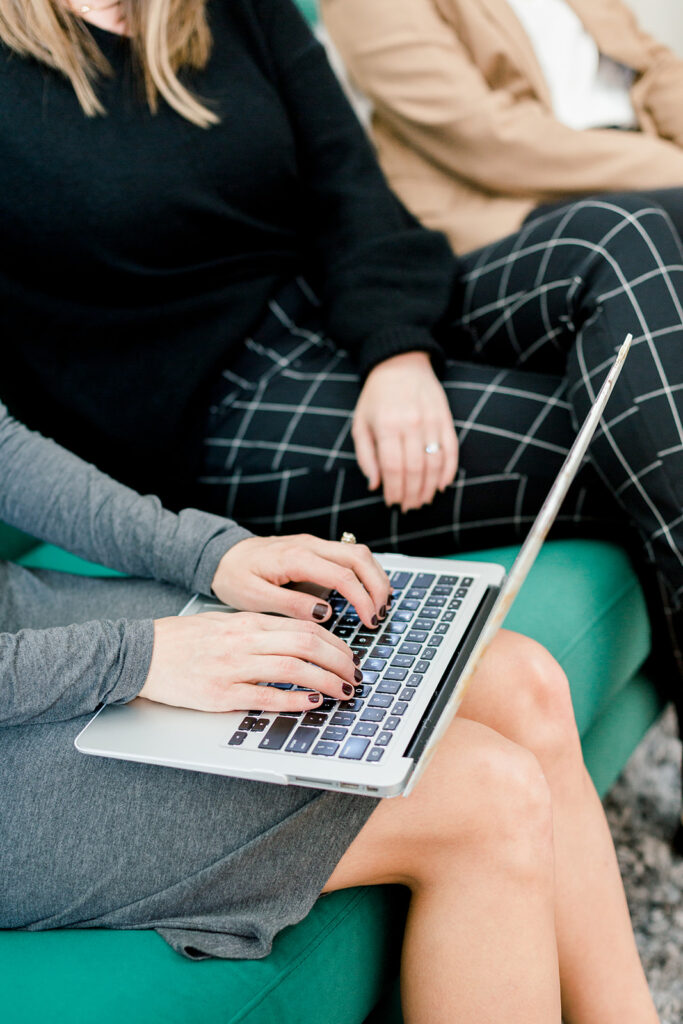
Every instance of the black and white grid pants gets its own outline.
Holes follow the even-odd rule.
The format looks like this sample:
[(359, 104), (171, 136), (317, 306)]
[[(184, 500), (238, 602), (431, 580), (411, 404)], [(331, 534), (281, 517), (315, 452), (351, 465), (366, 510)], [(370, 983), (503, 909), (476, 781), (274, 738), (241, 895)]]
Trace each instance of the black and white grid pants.
[(621, 341), (629, 331), (635, 336), (632, 349), (582, 468), (558, 519), (561, 534), (634, 536), (636, 558), (645, 576), (655, 568), (669, 613), (680, 611), (683, 592), (683, 258), (679, 239), (662, 207), (632, 196), (580, 200), (528, 222), (520, 232), (461, 259), (444, 345), (449, 358), (442, 376), (460, 443), (460, 465), (455, 482), (427, 508), (406, 513), (385, 507), (380, 492), (370, 492), (357, 465), (350, 430), (360, 384), (353, 360), (322, 333), (319, 308), (302, 281), (289, 286), (273, 300), (264, 322), (223, 375), (208, 417), (200, 490), (203, 507), (231, 516), (258, 534), (308, 532), (336, 540), (345, 529), (376, 549), (440, 554), (521, 541), (532, 522)]

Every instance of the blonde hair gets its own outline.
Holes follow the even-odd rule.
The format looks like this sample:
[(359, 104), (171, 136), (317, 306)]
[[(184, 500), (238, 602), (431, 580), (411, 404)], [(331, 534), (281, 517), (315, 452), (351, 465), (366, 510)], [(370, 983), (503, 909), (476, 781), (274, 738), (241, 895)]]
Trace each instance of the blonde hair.
[[(150, 109), (156, 113), (160, 97), (186, 119), (202, 127), (207, 127), (218, 122), (218, 117), (180, 82), (177, 73), (182, 67), (200, 69), (206, 65), (211, 51), (211, 37), (206, 16), (206, 0), (120, 0)], [(83, 22), (59, 0), (0, 0), (0, 39), (11, 49), (25, 57), (32, 57), (64, 74), (70, 80), (84, 113), (90, 117), (105, 112), (96, 90), (98, 77), (112, 75), (112, 69)]]

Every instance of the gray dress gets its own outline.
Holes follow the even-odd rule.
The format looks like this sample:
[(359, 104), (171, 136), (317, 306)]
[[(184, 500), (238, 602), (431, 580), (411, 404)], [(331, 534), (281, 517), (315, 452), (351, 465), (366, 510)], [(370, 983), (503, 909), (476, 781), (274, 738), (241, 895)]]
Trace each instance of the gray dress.
[(49, 441), (15, 423), (0, 404), (0, 518), (41, 538), (136, 577), (132, 579), (90, 579), (0, 564), (0, 927), (36, 930), (69, 927), (154, 928), (178, 951), (193, 957), (257, 958), (268, 954), (277, 931), (305, 917), (340, 857), (374, 809), (374, 800), (85, 756), (74, 750), (73, 739), (98, 705), (131, 700), (143, 686), (151, 655), (154, 618), (177, 613), (194, 589), (209, 595), (215, 568), (227, 549), (250, 534), (230, 521), (191, 509), (172, 515), (154, 497), (141, 497)]

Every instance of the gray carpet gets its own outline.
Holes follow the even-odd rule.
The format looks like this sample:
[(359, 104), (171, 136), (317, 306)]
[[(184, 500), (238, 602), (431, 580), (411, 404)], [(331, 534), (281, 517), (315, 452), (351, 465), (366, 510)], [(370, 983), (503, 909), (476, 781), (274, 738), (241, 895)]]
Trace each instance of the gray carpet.
[(617, 850), (639, 948), (653, 995), (663, 1024), (683, 1024), (683, 858), (672, 853), (669, 841), (676, 824), (680, 806), (679, 764), (681, 756), (674, 713), (671, 708), (649, 732), (631, 759), (605, 802), (606, 809)]

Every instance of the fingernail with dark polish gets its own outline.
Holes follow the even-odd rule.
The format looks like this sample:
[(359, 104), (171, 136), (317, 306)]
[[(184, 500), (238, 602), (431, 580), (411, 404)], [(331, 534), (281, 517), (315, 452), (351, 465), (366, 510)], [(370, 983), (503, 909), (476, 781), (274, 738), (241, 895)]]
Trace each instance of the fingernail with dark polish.
[(363, 673), (359, 670), (357, 669), (354, 674), (354, 679), (355, 677), (356, 682), (361, 682), (363, 679)]
[(343, 693), (349, 697), (353, 692), (353, 687), (348, 683), (343, 683), (342, 686)]
[(376, 615), (373, 615), (371, 621), (371, 622), (373, 626), (377, 626), (379, 621)]
[(325, 619), (327, 615), (329, 610), (328, 605), (321, 603), (317, 603), (314, 607), (312, 614), (315, 619), (319, 621)]
[(353, 656), (353, 663), (360, 666), (361, 660), (360, 656), (356, 653), (354, 653)]
[(383, 620), (386, 616), (387, 610), (386, 605), (382, 605), (379, 611), (379, 617)]
[(319, 693), (310, 693), (308, 696), (309, 701), (312, 703), (319, 703), (323, 696)]

